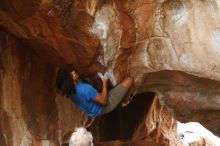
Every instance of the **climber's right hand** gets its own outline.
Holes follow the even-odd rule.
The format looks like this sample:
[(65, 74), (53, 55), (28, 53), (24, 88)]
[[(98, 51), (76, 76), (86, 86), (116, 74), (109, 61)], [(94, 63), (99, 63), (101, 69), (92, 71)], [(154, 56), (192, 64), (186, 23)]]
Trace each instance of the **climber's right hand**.
[(105, 72), (104, 75), (102, 73), (98, 72), (98, 76), (100, 77), (102, 81), (107, 81), (109, 77), (109, 76), (108, 72)]

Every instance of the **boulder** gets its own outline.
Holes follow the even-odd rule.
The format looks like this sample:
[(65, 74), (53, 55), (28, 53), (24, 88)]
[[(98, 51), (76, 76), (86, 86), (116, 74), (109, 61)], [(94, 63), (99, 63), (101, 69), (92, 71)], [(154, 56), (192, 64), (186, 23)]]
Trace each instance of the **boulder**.
[[(36, 142), (40, 139), (54, 138), (54, 134), (45, 134), (48, 129), (52, 133), (61, 133), (61, 138), (68, 130), (55, 132), (59, 126), (68, 121), (59, 119), (72, 118), (65, 115), (74, 113), (64, 105), (66, 101), (56, 96), (54, 84), (56, 73), (58, 67), (74, 67), (82, 76), (98, 86), (97, 72), (108, 71), (111, 75), (111, 82), (113, 86), (117, 84), (126, 76), (130, 76), (135, 79), (135, 83), (129, 94), (135, 95), (140, 93), (149, 92), (155, 92), (161, 104), (177, 119), (182, 122), (196, 121), (202, 124), (216, 135), (220, 136), (220, 104), (219, 100), (220, 90), (219, 74), (220, 64), (219, 59), (220, 53), (219, 48), (220, 36), (219, 0), (206, 1), (184, 0), (135, 0), (131, 1), (103, 0), (37, 0), (33, 1), (27, 0), (0, 0), (0, 30), (1, 34), (0, 45), (0, 76), (1, 114), (4, 119), (1, 124), (8, 125), (9, 129), (2, 128), (6, 135), (11, 135), (13, 129), (18, 131), (8, 140), (2, 139), (2, 143), (10, 145), (21, 143), (29, 144), (34, 141), (29, 136), (33, 134)], [(78, 111), (81, 118), (73, 118), (76, 123), (83, 123), (85, 117)], [(128, 104), (132, 99), (125, 99), (124, 105)], [(72, 127), (75, 122), (63, 125)], [(8, 121), (19, 124), (10, 125)], [(69, 103), (70, 109), (75, 107)], [(21, 130), (26, 134), (20, 134)], [(55, 138), (56, 142), (61, 141)], [(16, 129), (15, 125), (19, 125)]]

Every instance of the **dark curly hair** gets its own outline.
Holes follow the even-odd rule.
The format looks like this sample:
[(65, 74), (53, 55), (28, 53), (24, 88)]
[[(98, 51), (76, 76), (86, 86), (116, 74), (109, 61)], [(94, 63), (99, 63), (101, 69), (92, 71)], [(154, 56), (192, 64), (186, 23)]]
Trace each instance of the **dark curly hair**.
[(60, 68), (57, 73), (56, 82), (56, 86), (57, 92), (63, 96), (67, 96), (70, 95), (75, 94), (75, 87), (71, 74), (70, 76), (70, 71), (66, 70), (68, 69)]

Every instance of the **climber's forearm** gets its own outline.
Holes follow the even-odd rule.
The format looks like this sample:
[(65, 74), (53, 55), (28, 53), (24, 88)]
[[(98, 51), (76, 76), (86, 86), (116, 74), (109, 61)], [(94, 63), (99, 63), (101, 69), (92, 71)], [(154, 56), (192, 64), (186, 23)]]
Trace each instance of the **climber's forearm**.
[(97, 97), (95, 99), (96, 102), (104, 106), (106, 105), (108, 101), (107, 94), (107, 80), (103, 80), (103, 86), (101, 94), (97, 95)]

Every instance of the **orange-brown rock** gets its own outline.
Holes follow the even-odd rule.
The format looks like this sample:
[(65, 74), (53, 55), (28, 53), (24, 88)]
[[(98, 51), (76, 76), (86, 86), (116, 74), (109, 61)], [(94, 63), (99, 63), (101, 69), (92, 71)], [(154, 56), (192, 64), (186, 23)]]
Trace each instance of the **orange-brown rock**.
[(189, 146), (214, 146), (214, 145), (211, 141), (206, 138), (200, 138), (200, 139), (194, 142), (189, 144)]
[[(167, 107), (169, 111), (177, 119), (183, 122), (192, 121), (198, 121), (214, 133), (220, 136), (220, 106), (219, 71), (220, 67), (219, 58), (219, 23), (219, 0), (132, 0), (51, 0), (37, 0), (33, 1), (27, 0), (0, 0), (0, 24), (1, 30), (0, 51), (1, 55), (0, 74), (1, 116), (5, 118), (1, 122), (2, 127), (8, 124), (9, 129), (1, 128), (1, 135), (12, 135), (14, 129), (18, 132), (6, 141), (3, 137), (2, 142), (10, 145), (23, 143), (30, 143), (29, 135), (34, 135), (37, 141), (46, 137), (54, 138), (54, 141), (58, 141), (53, 134), (45, 134), (47, 128), (52, 133), (59, 127), (59, 119), (70, 117), (63, 115), (65, 104), (62, 99), (56, 98), (54, 84), (57, 66), (68, 66), (75, 67), (82, 76), (96, 82), (96, 72), (106, 70), (112, 74), (111, 80), (113, 85), (118, 83), (126, 76), (133, 76), (136, 82), (130, 93), (135, 94), (151, 91), (156, 93), (161, 104)], [(68, 115), (73, 112), (69, 109)], [(26, 129), (31, 128), (31, 133)], [(17, 129), (15, 125), (21, 125)], [(64, 122), (69, 120), (60, 120)], [(21, 132), (26, 134), (17, 134)]]
[[(100, 132), (98, 133), (93, 129), (92, 131), (95, 138), (95, 145), (106, 146), (111, 146), (109, 145), (118, 146), (140, 146), (144, 145), (151, 146), (181, 146), (183, 145), (177, 133), (177, 122), (170, 114), (164, 106), (161, 106), (156, 96), (152, 98), (152, 97), (147, 94), (143, 94), (134, 97), (136, 98), (128, 105), (127, 109), (118, 109), (118, 115), (116, 114), (117, 110), (113, 112), (114, 114), (107, 115), (107, 117), (102, 117), (98, 123), (101, 128), (99, 128)], [(144, 114), (137, 110), (139, 107), (134, 108), (136, 104), (141, 108), (144, 104), (148, 108)], [(113, 124), (105, 120), (108, 118), (112, 120), (110, 121), (115, 121), (114, 116), (121, 117)], [(130, 117), (126, 117), (126, 110), (132, 110)], [(148, 99), (149, 104), (145, 104), (140, 102), (144, 102), (143, 98)], [(139, 119), (138, 121), (132, 120), (138, 118), (134, 115), (138, 115)], [(118, 133), (112, 133), (113, 129)], [(112, 127), (108, 129), (105, 127)], [(126, 127), (127, 124), (130, 127)], [(134, 130), (130, 130), (134, 128), (135, 126)], [(134, 113), (132, 116), (132, 112)], [(99, 139), (96, 138), (99, 137)]]
[(96, 146), (147, 146), (145, 145), (150, 146), (165, 146), (163, 145), (155, 143), (157, 142), (149, 141), (145, 139), (145, 140), (129, 141), (115, 141), (103, 142), (95, 143)]
[(46, 146), (50, 145), (57, 146), (62, 144), (62, 138), (69, 132), (73, 131), (73, 127), (83, 125), (84, 121), (86, 121), (86, 117), (71, 103), (71, 101), (56, 95), (54, 85), (56, 72), (56, 68), (55, 66), (44, 61), (27, 48), (15, 38), (1, 30), (0, 35), (0, 108), (0, 146)]
[(157, 97), (155, 97), (146, 117), (139, 126), (134, 134), (132, 139), (135, 140), (141, 140), (147, 139), (145, 140), (150, 140), (158, 144), (166, 146), (172, 146), (176, 145), (177, 146), (181, 146), (182, 144), (181, 140), (180, 139), (177, 134), (177, 123), (175, 119), (170, 114), (167, 110), (166, 107), (160, 105), (159, 101), (158, 101)]

